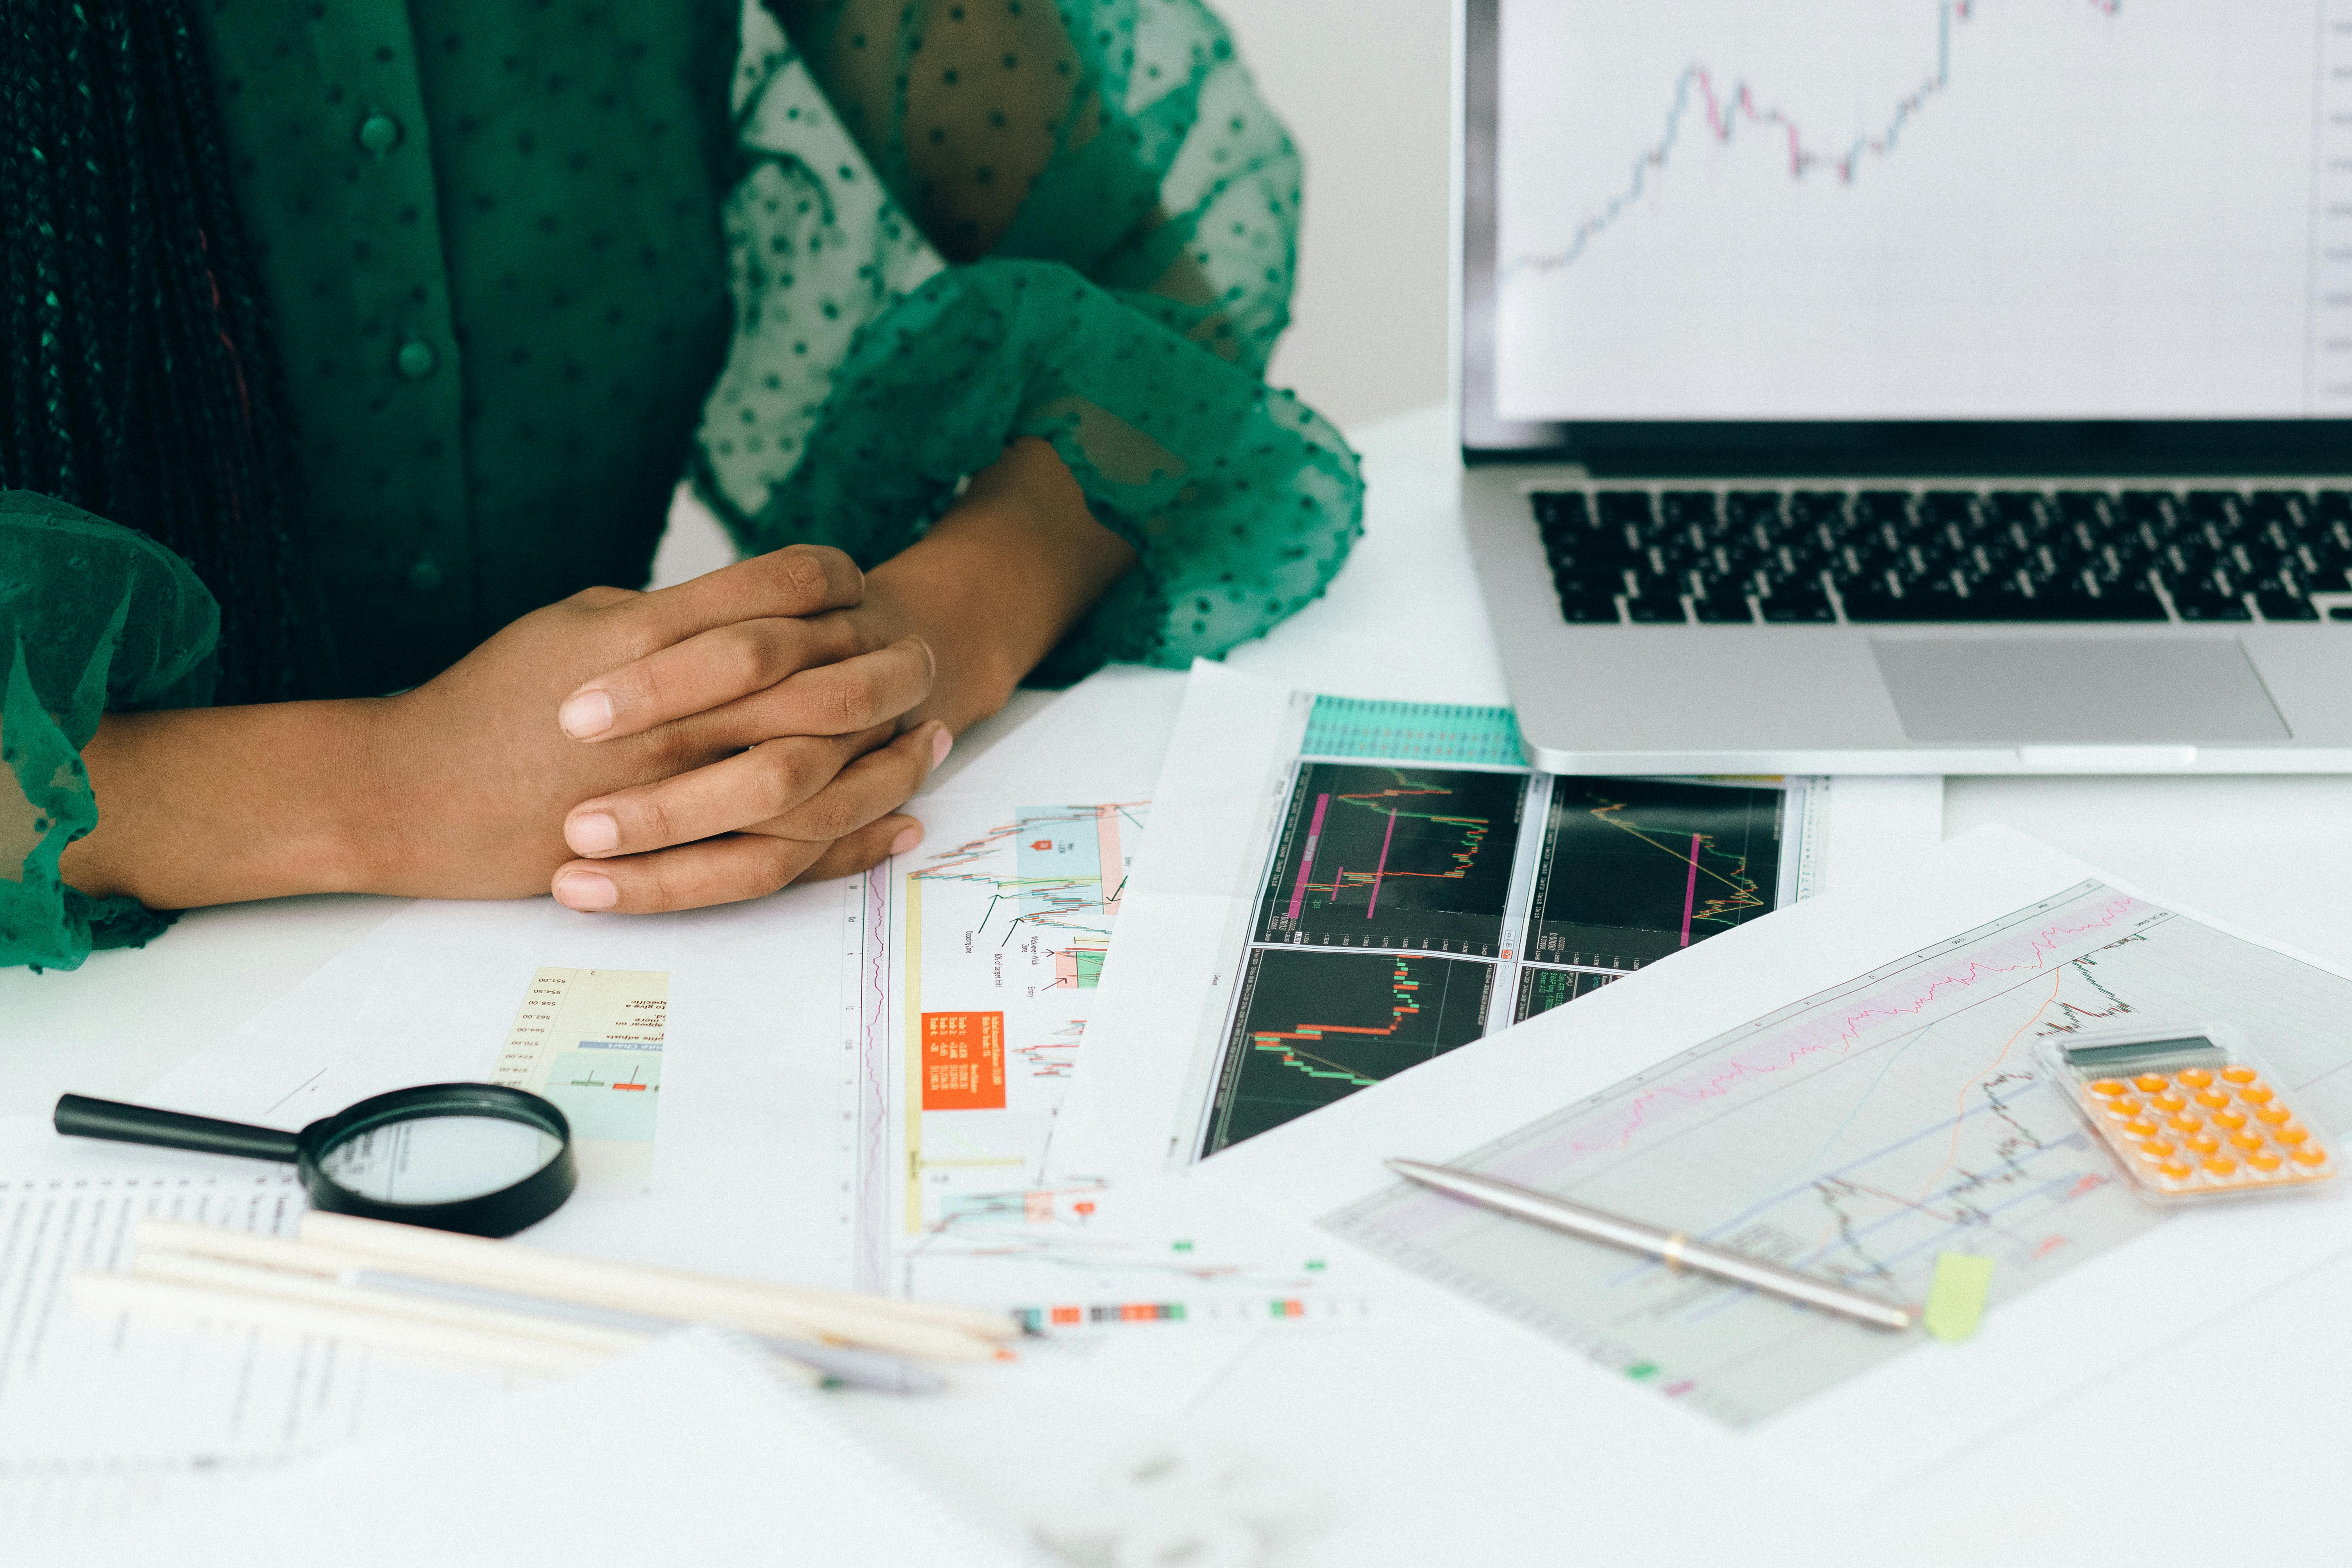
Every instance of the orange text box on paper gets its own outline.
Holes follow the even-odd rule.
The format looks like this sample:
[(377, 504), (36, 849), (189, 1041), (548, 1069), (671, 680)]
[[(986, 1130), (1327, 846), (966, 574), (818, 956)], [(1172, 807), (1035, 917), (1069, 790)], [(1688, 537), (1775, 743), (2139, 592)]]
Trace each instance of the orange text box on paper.
[(925, 1111), (979, 1109), (1003, 1109), (1006, 1104), (1003, 1012), (960, 1011), (921, 1014), (922, 1108)]

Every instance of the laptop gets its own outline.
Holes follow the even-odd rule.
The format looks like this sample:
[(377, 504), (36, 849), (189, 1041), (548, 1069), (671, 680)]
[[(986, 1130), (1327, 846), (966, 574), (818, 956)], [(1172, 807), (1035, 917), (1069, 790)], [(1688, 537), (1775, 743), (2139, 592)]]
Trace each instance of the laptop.
[(1531, 763), (1569, 773), (2300, 772), (2352, 768), (2352, 9), (2284, 5), (2122, 6), (2110, 0), (1696, 0), (1668, 7), (1601, 0), (1465, 0), (1457, 333), (1464, 517)]

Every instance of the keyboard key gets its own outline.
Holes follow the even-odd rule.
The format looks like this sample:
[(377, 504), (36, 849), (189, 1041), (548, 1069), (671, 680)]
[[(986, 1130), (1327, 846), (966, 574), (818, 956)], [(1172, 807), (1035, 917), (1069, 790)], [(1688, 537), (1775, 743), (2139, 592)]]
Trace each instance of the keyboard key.
[(2258, 587), (2252, 592), (2255, 602), (2264, 619), (2272, 621), (2315, 621), (2320, 618), (2317, 611), (2304, 595), (2274, 587)]
[(1661, 521), (1669, 531), (1684, 530), (1696, 526), (1706, 532), (1712, 532), (1721, 521), (1717, 495), (1712, 491), (1666, 491), (1658, 497), (1658, 510)]
[(2164, 577), (2175, 608), (2182, 619), (2191, 621), (2243, 621), (2252, 619), (2251, 612), (2223, 569), (2216, 566), (2197, 576), (2177, 578), (2168, 572)]
[(1701, 624), (1752, 624), (1754, 616), (1747, 596), (1735, 584), (1722, 584), (1704, 595), (1694, 594), (1692, 597), (1693, 614)]
[(1758, 597), (1763, 620), (1771, 624), (1814, 624), (1834, 622), (1835, 609), (1818, 574), (1808, 577), (1791, 577), (1759, 586)]
[(1649, 492), (1638, 490), (1598, 491), (1593, 498), (1600, 521), (1609, 530), (1620, 532), (1630, 541), (1645, 540), (1654, 531), (1656, 520)]

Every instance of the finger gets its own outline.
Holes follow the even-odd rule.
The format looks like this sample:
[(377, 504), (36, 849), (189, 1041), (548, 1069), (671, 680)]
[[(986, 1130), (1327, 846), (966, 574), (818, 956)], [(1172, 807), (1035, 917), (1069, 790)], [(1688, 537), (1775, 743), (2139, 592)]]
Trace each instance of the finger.
[(625, 612), (656, 633), (661, 643), (675, 642), (733, 622), (779, 616), (808, 616), (857, 604), (863, 594), (863, 574), (848, 555), (834, 547), (797, 544), (730, 565), (677, 585), (646, 594)]
[(852, 835), (906, 803), (947, 753), (952, 742), (945, 725), (935, 721), (918, 727), (887, 746), (859, 758), (803, 804), (772, 819), (759, 823), (752, 830), (808, 842), (827, 843)]
[(888, 857), (911, 853), (922, 842), (922, 826), (915, 817), (894, 813), (826, 847), (824, 852), (793, 879), (800, 883), (812, 883), (862, 873)]
[(837, 778), (869, 737), (790, 736), (773, 740), (671, 778), (585, 801), (567, 815), (563, 837), (574, 854), (593, 858), (644, 853), (750, 827), (788, 813)]
[(755, 745), (772, 737), (795, 734), (833, 735), (851, 733), (899, 719), (929, 696), (936, 669), (931, 653), (922, 638), (908, 637), (878, 650), (799, 672), (771, 687), (688, 721), (688, 732), (697, 745)]
[(703, 632), (629, 662), (584, 683), (560, 704), (558, 724), (574, 740), (611, 740), (639, 733), (656, 725), (715, 709), (771, 686), (799, 671), (851, 658), (863, 649), (858, 630), (846, 616), (828, 615), (813, 618), (774, 617), (737, 622)]
[(647, 854), (614, 859), (568, 862), (555, 872), (551, 889), (558, 901), (575, 910), (602, 912), (646, 913), (698, 908), (765, 896), (786, 885), (818, 858), (824, 846), (761, 835), (729, 835)]

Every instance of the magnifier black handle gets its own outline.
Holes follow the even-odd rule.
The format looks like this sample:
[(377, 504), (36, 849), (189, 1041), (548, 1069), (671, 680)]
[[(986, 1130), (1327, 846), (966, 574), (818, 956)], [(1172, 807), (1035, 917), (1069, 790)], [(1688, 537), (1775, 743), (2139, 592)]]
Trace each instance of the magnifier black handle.
[(295, 1133), (163, 1110), (105, 1100), (68, 1093), (59, 1098), (54, 1112), (54, 1128), (61, 1134), (292, 1163), (298, 1159), (298, 1141)]

